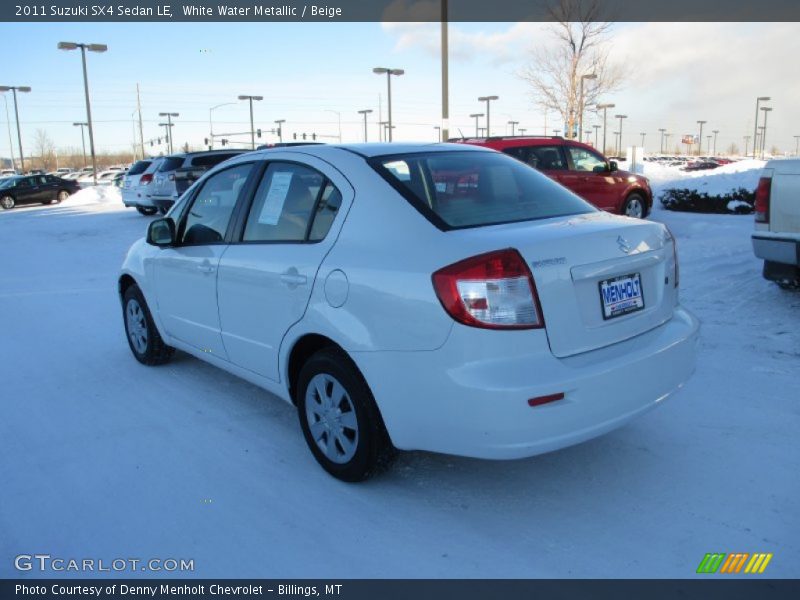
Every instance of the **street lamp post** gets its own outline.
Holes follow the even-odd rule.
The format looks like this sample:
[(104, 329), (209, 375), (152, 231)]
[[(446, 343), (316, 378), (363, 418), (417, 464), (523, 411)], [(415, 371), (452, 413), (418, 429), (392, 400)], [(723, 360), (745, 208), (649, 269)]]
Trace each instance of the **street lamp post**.
[(72, 126), (80, 126), (81, 128), (82, 149), (83, 161), (83, 166), (86, 167), (86, 150), (85, 146), (84, 127), (88, 126), (88, 124), (84, 122), (75, 122)]
[(18, 139), (18, 145), (20, 158), (21, 170), (24, 172), (25, 167), (24, 162), (24, 158), (19, 120), (17, 92), (26, 93), (31, 92), (31, 88), (27, 86), (0, 86), (0, 91), (12, 91), (14, 103), (14, 110), (15, 114)]
[(277, 126), (277, 134), (279, 138), (279, 143), (283, 142), (282, 132), (283, 133), (282, 129), (283, 125), (286, 121), (285, 119), (276, 119), (278, 120), (274, 120), (274, 122)]
[(757, 97), (755, 118), (754, 131), (753, 159), (755, 160), (757, 151), (755, 141), (758, 135), (759, 108), (760, 102), (765, 101), (770, 101), (772, 97), (761, 96), (763, 97)]
[(255, 131), (254, 124), (253, 105), (253, 101), (259, 101), (263, 100), (263, 96), (255, 95), (239, 95), (237, 100), (247, 100), (249, 103), (250, 126), (251, 140), (251, 149), (255, 150)]
[(617, 150), (618, 157), (622, 152), (622, 137), (623, 123), (623, 119), (628, 118), (628, 115), (616, 114), (615, 118), (619, 119), (619, 130), (618, 151)]
[[(171, 135), (170, 134), (172, 126), (172, 123), (162, 123), (158, 123), (159, 127), (164, 127), (165, 133), (165, 142), (167, 146), (167, 153), (170, 154), (172, 153), (171, 149), (170, 140)], [(224, 146), (224, 139), (223, 144)]]
[(792, 137), (794, 137), (796, 141), (796, 149), (795, 156), (800, 156), (800, 135), (796, 135)]
[(363, 115), (364, 123), (364, 142), (366, 143), (368, 140), (368, 130), (367, 115), (372, 113), (374, 111), (371, 109), (364, 109), (357, 112)]
[(594, 145), (595, 149), (599, 148), (598, 147), (598, 133), (601, 127), (600, 125), (595, 124), (594, 126), (593, 124), (595, 140)]
[(597, 110), (602, 109), (603, 111), (603, 144), (602, 153), (605, 154), (606, 150), (606, 144), (607, 122), (607, 110), (610, 108), (614, 108), (616, 104), (610, 103), (600, 104), (596, 105)]
[(716, 151), (717, 137), (718, 136), (719, 130), (713, 130), (712, 132), (714, 136), (713, 143), (713, 151), (712, 153), (715, 157), (717, 153)]
[(85, 99), (87, 115), (87, 119), (92, 165), (93, 181), (96, 186), (97, 180), (96, 155), (94, 143), (93, 130), (89, 92), (88, 79), (86, 60), (86, 51), (102, 53), (107, 51), (108, 47), (104, 44), (89, 44), (69, 42), (59, 42), (57, 47), (62, 50), (69, 51), (80, 48), (81, 52), (84, 84)]
[(523, 136), (526, 134), (524, 133), (528, 130), (525, 128), (519, 128), (518, 130), (520, 135)]
[(594, 73), (589, 73), (581, 76), (580, 83), (580, 90), (579, 113), (579, 131), (578, 140), (582, 142), (583, 132), (584, 101), (584, 80), (596, 80), (598, 76)]
[(745, 147), (744, 156), (746, 157), (748, 154), (748, 148), (750, 139), (752, 139), (752, 136), (751, 136), (747, 135), (749, 136), (744, 136), (745, 143)]
[(664, 135), (664, 145), (668, 153), (669, 150), (668, 145), (669, 136), (670, 138), (672, 134), (666, 132), (662, 135)]
[(373, 73), (380, 75), (386, 74), (387, 78), (387, 89), (388, 111), (387, 119), (388, 127), (388, 141), (392, 143), (392, 132), (393, 128), (392, 121), (392, 107), (391, 84), (391, 75), (400, 76), (405, 73), (404, 69), (377, 67), (373, 69)]
[(761, 149), (762, 142), (764, 130), (764, 126), (759, 126), (758, 129), (758, 133), (755, 140), (754, 139), (754, 144), (756, 148), (756, 152), (759, 153)]
[(514, 136), (515, 134), (515, 129), (517, 124), (518, 126), (519, 122), (517, 121), (511, 120), (507, 122), (509, 123), (507, 124), (511, 125), (512, 130), (511, 135)]
[(16, 172), (16, 163), (14, 154), (13, 143), (10, 125), (10, 120), (8, 108), (7, 97), (4, 93), (3, 96), (5, 107), (7, 126), (7, 131), (9, 142), (9, 147), (11, 158), (12, 163), (12, 167)]
[(437, 132), (437, 136), (438, 142), (442, 142), (442, 130), (441, 126), (433, 126), (433, 127)]
[(479, 118), (484, 116), (484, 113), (474, 113), (469, 115), (471, 118), (475, 118), (475, 122), (476, 136), (477, 138), (479, 135)]
[(173, 145), (173, 141), (172, 128), (173, 128), (172, 117), (178, 117), (180, 113), (174, 112), (160, 112), (159, 116), (167, 116), (167, 138), (168, 150), (170, 154), (174, 151)]
[(642, 148), (644, 148), (645, 142), (645, 138), (646, 134), (645, 132), (641, 132), (640, 134), (642, 139), (641, 144)]
[(664, 135), (666, 131), (666, 129), (664, 128), (660, 128), (659, 131), (661, 135), (660, 140), (660, 154), (664, 154)]
[(763, 160), (766, 150), (766, 139), (767, 121), (768, 113), (773, 109), (770, 107), (761, 107), (761, 109), (764, 113), (764, 122), (762, 135), (761, 142), (761, 156)]
[(699, 130), (698, 145), (698, 155), (702, 154), (702, 139), (703, 125), (708, 122), (704, 120), (698, 120), (697, 122), (700, 126)]
[(490, 128), (490, 105), (491, 101), (498, 100), (499, 96), (494, 95), (490, 96), (483, 96), (478, 98), (479, 102), (486, 102), (486, 137), (491, 137)]
[(209, 140), (209, 150), (213, 150), (214, 138), (213, 130), (212, 111), (221, 107), (231, 105), (235, 105), (235, 102), (229, 102), (220, 104), (214, 106), (209, 109), (209, 131), (210, 135)]

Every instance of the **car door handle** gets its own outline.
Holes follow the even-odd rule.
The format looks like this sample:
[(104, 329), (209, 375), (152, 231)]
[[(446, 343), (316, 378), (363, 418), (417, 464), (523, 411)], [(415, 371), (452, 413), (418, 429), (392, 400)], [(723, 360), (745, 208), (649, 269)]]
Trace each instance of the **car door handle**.
[(205, 263), (196, 266), (197, 270), (203, 273), (210, 274), (215, 272), (216, 268), (216, 267), (210, 264), (205, 264)]
[(307, 278), (305, 275), (299, 274), (296, 268), (292, 267), (280, 275), (280, 280), (282, 282), (290, 287), (295, 287), (301, 285), (305, 285), (307, 282)]

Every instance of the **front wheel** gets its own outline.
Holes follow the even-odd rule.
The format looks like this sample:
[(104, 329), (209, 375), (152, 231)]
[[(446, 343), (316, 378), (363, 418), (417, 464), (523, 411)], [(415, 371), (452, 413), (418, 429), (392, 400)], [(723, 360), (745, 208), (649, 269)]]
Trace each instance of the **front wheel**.
[(301, 369), (296, 390), (296, 398), (301, 426), (307, 443), (317, 462), (331, 475), (346, 482), (362, 481), (383, 470), (390, 465), (395, 453), (377, 406), (367, 384), (351, 360), (344, 352), (334, 349), (324, 349), (312, 356)]
[(123, 299), (123, 313), (126, 336), (131, 350), (137, 360), (143, 364), (150, 366), (162, 364), (168, 362), (174, 353), (174, 348), (165, 344), (156, 327), (143, 295), (138, 286), (133, 283), (125, 292)]
[(639, 193), (632, 193), (627, 198), (623, 206), (622, 214), (630, 217), (643, 219), (646, 215), (646, 204), (644, 199)]
[(12, 197), (7, 195), (0, 198), (0, 205), (3, 209), (8, 210), (14, 208), (15, 204), (15, 199)]
[(154, 207), (150, 207), (138, 206), (136, 208), (139, 213), (144, 216), (150, 216), (155, 215), (158, 209)]

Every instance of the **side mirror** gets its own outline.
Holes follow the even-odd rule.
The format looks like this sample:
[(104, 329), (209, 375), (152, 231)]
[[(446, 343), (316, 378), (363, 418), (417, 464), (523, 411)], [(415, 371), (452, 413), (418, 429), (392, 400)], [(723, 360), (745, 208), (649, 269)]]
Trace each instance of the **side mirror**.
[(609, 171), (609, 166), (607, 165), (598, 165), (594, 167), (593, 167), (592, 171), (595, 173), (605, 173)]
[(166, 247), (174, 245), (176, 240), (176, 234), (174, 221), (170, 218), (159, 218), (151, 222), (148, 227), (146, 240), (148, 244), (160, 247)]
[(611, 160), (609, 163), (609, 171), (613, 172), (618, 170), (618, 163), (615, 161)]

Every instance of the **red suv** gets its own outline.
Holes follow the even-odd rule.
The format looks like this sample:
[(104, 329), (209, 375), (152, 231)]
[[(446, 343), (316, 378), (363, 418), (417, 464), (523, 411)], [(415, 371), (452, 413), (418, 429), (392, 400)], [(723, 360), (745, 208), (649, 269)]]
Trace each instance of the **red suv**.
[(515, 136), (510, 137), (468, 138), (450, 139), (451, 142), (472, 144), (490, 148), (503, 152), (537, 169), (602, 210), (644, 219), (652, 209), (652, 193), (647, 179), (642, 176), (619, 170), (615, 161), (610, 161), (592, 147), (582, 143), (560, 137)]

